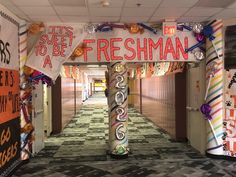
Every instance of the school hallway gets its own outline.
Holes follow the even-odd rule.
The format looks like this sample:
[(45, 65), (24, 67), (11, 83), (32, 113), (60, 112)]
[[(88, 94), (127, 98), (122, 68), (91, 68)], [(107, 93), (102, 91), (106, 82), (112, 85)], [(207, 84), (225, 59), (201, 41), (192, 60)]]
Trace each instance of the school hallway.
[(45, 148), (26, 164), (16, 171), (13, 177), (37, 177), (41, 176), (54, 177), (132, 177), (138, 177), (177, 176), (175, 177), (183, 176), (200, 177), (204, 176), (219, 177), (235, 176), (235, 171), (236, 164), (229, 161), (217, 160), (210, 159), (201, 155), (190, 146), (185, 143), (176, 142), (171, 140), (169, 136), (133, 108), (129, 108), (129, 115), (128, 132), (130, 153), (128, 159), (112, 159), (108, 152), (108, 117), (106, 99), (103, 93), (97, 93), (84, 102), (82, 107), (65, 128), (61, 134), (49, 137), (45, 142)]

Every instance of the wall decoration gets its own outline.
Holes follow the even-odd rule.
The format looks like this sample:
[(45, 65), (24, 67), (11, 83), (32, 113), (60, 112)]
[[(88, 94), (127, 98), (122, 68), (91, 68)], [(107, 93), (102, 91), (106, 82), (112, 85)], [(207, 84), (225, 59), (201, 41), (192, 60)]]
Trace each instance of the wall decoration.
[(127, 66), (124, 64), (120, 62), (115, 62), (117, 63), (110, 63), (108, 66), (109, 80), (108, 89), (108, 93), (109, 115), (109, 142), (111, 155), (116, 157), (123, 156), (127, 156), (129, 151), (128, 148), (128, 139), (127, 135), (128, 135), (127, 129), (128, 121), (128, 113), (127, 86)]
[(61, 67), (66, 60), (72, 53), (74, 50), (74, 48), (80, 44), (81, 40), (84, 39), (85, 34), (83, 31), (83, 29), (77, 26), (69, 25), (45, 25), (45, 32), (42, 33), (39, 40), (36, 44), (31, 52), (27, 61), (26, 65), (40, 72), (54, 80), (57, 78), (60, 73)]
[[(222, 27), (223, 25), (221, 20), (216, 20), (206, 25), (208, 26), (205, 32), (206, 40), (206, 77), (208, 85), (206, 92), (207, 92), (206, 97), (206, 102), (211, 108), (211, 112), (210, 114), (212, 118), (211, 123), (207, 128), (207, 151), (206, 149), (207, 154), (216, 155), (224, 155), (223, 148), (223, 142), (222, 138), (223, 134), (223, 118), (224, 114), (223, 103), (223, 57), (222, 59), (223, 48)], [(212, 40), (213, 38), (218, 43), (214, 46)], [(218, 55), (215, 50), (217, 50), (219, 54), (219, 58)], [(216, 36), (215, 38), (212, 36)], [(211, 127), (212, 124), (212, 129)]]
[(223, 149), (225, 153), (225, 155), (232, 157), (236, 157), (236, 84), (233, 82), (232, 82), (235, 78), (236, 73), (236, 69), (231, 69), (228, 71), (226, 71), (225, 76), (225, 96), (225, 105), (224, 103), (225, 109), (225, 115), (223, 123), (223, 128), (224, 132), (222, 136), (223, 142)]
[(1, 32), (0, 35), (1, 50), (0, 69), (0, 138), (0, 177), (7, 177), (11, 175), (11, 174), (20, 163), (20, 125), (20, 109), (19, 105), (20, 99), (19, 100), (20, 95), (19, 84), (20, 86), (19, 64), (19, 56), (18, 35), (19, 25), (14, 16), (9, 12), (1, 6), (0, 19)]

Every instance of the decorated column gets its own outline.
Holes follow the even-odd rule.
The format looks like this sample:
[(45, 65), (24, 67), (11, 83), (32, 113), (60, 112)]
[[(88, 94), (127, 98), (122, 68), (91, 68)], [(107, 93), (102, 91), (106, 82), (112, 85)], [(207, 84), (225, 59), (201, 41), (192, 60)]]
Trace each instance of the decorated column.
[(211, 40), (207, 39), (206, 44), (206, 70), (207, 88), (205, 100), (206, 100), (206, 105), (209, 107), (210, 113), (208, 117), (207, 140), (207, 149), (206, 151), (208, 155), (223, 155), (223, 142), (222, 138), (223, 134), (223, 114), (224, 116), (223, 101), (223, 68), (224, 64), (222, 55), (223, 51), (223, 44), (222, 27), (223, 25), (221, 20), (216, 20), (209, 24), (213, 30), (213, 34), (214, 38), (210, 39)]
[(109, 145), (111, 156), (119, 158), (126, 157), (128, 156), (128, 132), (127, 128), (128, 124), (128, 109), (127, 90), (128, 86), (127, 81), (127, 69), (126, 64), (119, 62), (115, 62), (117, 63), (110, 63), (108, 66), (109, 80), (108, 89), (108, 93), (109, 115)]

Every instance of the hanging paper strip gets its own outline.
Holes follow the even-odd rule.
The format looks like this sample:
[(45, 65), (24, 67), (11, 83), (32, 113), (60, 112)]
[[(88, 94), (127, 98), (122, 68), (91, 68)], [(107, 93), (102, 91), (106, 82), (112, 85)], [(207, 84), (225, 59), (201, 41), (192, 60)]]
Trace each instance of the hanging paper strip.
[(213, 34), (216, 38), (210, 41), (208, 38), (206, 41), (206, 83), (209, 83), (209, 87), (207, 91), (206, 102), (211, 108), (211, 112), (210, 114), (212, 118), (208, 124), (207, 129), (207, 148), (206, 153), (213, 155), (224, 155), (223, 146), (223, 142), (222, 137), (224, 133), (223, 130), (223, 114), (224, 116), (223, 101), (223, 59), (222, 55), (223, 51), (223, 46), (222, 27), (223, 25), (221, 20), (217, 20), (210, 24), (213, 29)]

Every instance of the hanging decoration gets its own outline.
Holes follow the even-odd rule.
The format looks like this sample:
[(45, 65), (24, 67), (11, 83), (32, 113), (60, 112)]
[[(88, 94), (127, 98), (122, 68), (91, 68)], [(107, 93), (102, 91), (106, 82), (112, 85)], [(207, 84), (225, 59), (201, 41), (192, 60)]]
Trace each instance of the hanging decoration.
[(75, 49), (70, 58), (72, 58), (70, 59), (74, 61), (76, 57), (79, 57), (83, 55), (84, 53), (84, 49), (86, 48), (86, 44), (84, 43), (82, 43), (78, 45)]
[(39, 33), (40, 32), (44, 31), (44, 24), (42, 23), (33, 23), (35, 24), (31, 24), (28, 29), (29, 34), (30, 34), (34, 35)]
[(138, 23), (138, 25), (145, 29), (146, 29), (155, 34), (157, 34), (157, 30), (149, 26), (142, 23)]
[(129, 25), (128, 26), (128, 31), (132, 34), (137, 34), (138, 33), (143, 34), (144, 33), (144, 29), (138, 25), (136, 24), (131, 24)]

